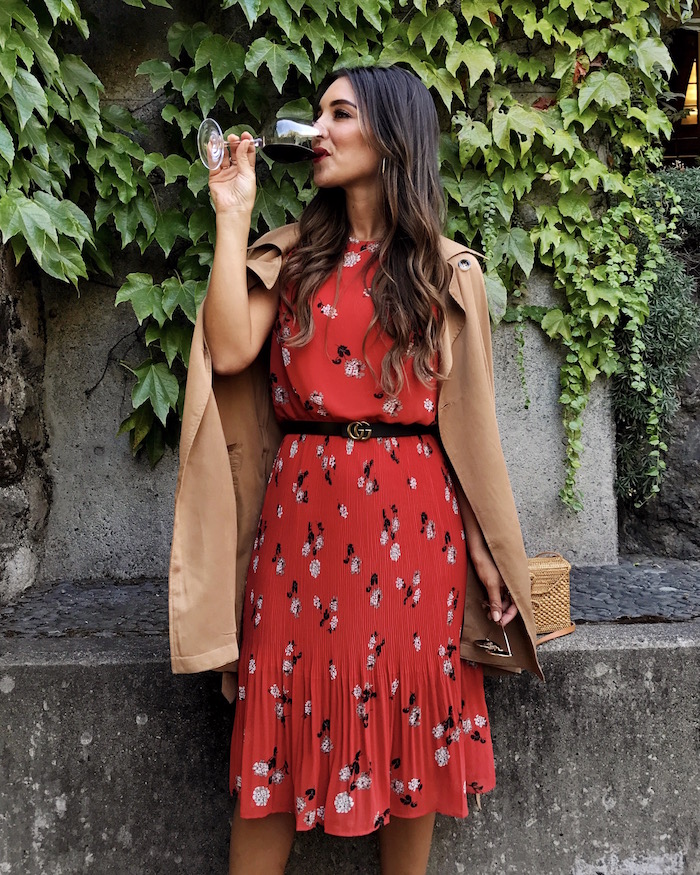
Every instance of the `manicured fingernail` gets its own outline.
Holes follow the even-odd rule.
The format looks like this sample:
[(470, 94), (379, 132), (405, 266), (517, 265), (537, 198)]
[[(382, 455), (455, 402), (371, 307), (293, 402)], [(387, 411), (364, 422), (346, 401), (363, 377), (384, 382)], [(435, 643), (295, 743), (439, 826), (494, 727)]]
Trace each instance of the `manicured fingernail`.
[(494, 622), (499, 622), (501, 615), (499, 611), (497, 610), (493, 610), (492, 613), (492, 618)]

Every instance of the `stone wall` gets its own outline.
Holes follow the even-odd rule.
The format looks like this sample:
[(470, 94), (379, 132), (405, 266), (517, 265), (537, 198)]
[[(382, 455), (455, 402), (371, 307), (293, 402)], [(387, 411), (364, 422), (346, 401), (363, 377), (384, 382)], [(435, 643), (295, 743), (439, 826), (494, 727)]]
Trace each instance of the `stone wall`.
[[(7, 599), (36, 580), (119, 578), (166, 575), (177, 458), (169, 452), (153, 471), (143, 459), (132, 460), (126, 438), (115, 437), (121, 419), (129, 413), (130, 377), (119, 361), (135, 365), (146, 356), (130, 308), (113, 306), (115, 291), (129, 271), (153, 271), (150, 250), (142, 257), (134, 246), (117, 256), (114, 281), (81, 283), (80, 293), (44, 278), (39, 289), (21, 283), (16, 273), (5, 266), (0, 293), (10, 302), (2, 317), (3, 341), (14, 345), (4, 370), (0, 405), (2, 501), (0, 513), (1, 599)], [(597, 388), (585, 417), (587, 450), (579, 476), (587, 507), (578, 517), (567, 512), (557, 497), (563, 481), (564, 436), (558, 403), (560, 350), (535, 328), (526, 329), (525, 363), (532, 405), (525, 411), (511, 327), (499, 326), (494, 338), (499, 420), (528, 552), (556, 549), (582, 565), (617, 561), (616, 509), (613, 494), (613, 428), (605, 386)], [(106, 98), (130, 108), (149, 128), (147, 148), (162, 148), (161, 96), (152, 96), (147, 78), (134, 76), (139, 62), (151, 57), (167, 57), (166, 33), (174, 20), (193, 20), (197, 10), (181, 1), (173, 11), (149, 7), (147, 12), (121, 4), (102, 4), (94, 0), (83, 5), (95, 14), (90, 42), (70, 47), (82, 53), (105, 83)], [(546, 275), (533, 281), (533, 299), (540, 303), (553, 297)]]
[(38, 288), (28, 279), (26, 271), (16, 270), (10, 250), (0, 250), (0, 601), (7, 601), (35, 582), (42, 553), (42, 542), (51, 493), (51, 481), (46, 472), (44, 454), (46, 446), (43, 406), (43, 385), (45, 338), (43, 314)]
[(667, 471), (660, 492), (654, 501), (637, 510), (620, 505), (620, 546), (624, 552), (654, 554), (686, 559), (700, 559), (700, 356), (696, 356), (680, 392), (681, 406), (674, 419), (668, 444)]

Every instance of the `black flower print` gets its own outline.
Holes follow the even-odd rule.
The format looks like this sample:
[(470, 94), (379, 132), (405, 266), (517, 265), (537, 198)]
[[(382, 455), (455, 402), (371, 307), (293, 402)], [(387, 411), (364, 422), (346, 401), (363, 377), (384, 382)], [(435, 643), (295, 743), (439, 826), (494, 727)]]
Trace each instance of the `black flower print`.
[(378, 583), (378, 574), (373, 573), (370, 581), (370, 585), (366, 587), (366, 592), (370, 595), (369, 601), (371, 606), (377, 609), (380, 607), (382, 598), (382, 590)]
[(420, 533), (424, 535), (428, 541), (435, 539), (436, 533), (436, 529), (434, 520), (430, 519), (427, 513), (424, 510), (421, 514), (421, 524)]
[(323, 523), (319, 522), (314, 525), (309, 521), (307, 536), (302, 546), (301, 553), (304, 557), (312, 557), (309, 564), (309, 572), (312, 578), (316, 578), (320, 575), (321, 565), (318, 555), (324, 545), (324, 530)]
[(342, 364), (344, 358), (351, 356), (351, 350), (346, 346), (341, 344), (337, 346), (337, 356), (331, 360), (333, 364), (338, 365)]
[(451, 588), (447, 598), (447, 614), (446, 621), (448, 626), (452, 625), (458, 607), (459, 597), (454, 586)]
[(286, 646), (284, 652), (284, 658), (282, 664), (282, 669), (285, 676), (290, 676), (292, 673), (297, 663), (302, 658), (302, 652), (300, 651), (296, 652), (296, 645), (293, 639)]
[(361, 720), (363, 727), (368, 729), (369, 721), (369, 704), (371, 700), (376, 698), (377, 694), (372, 685), (367, 681), (363, 687), (357, 683), (353, 689), (353, 695), (356, 701), (356, 714)]
[(330, 754), (334, 747), (333, 743), (330, 736), (330, 718), (325, 718), (322, 722), (320, 731), (316, 734), (319, 740), (321, 753)]
[(412, 583), (407, 585), (403, 578), (397, 577), (395, 583), (396, 588), (400, 591), (404, 591), (403, 602), (404, 606), (409, 605), (414, 609), (418, 604), (422, 593), (420, 585), (421, 577), (419, 569), (413, 572)]
[(253, 591), (251, 589), (251, 601), (254, 601), (253, 607), (251, 615), (253, 620), (254, 627), (257, 627), (261, 621), (261, 614), (263, 603), (263, 595), (261, 594), (255, 599)]
[(421, 725), (421, 708), (416, 704), (417, 700), (417, 696), (415, 692), (411, 692), (409, 698), (409, 704), (401, 710), (403, 713), (408, 715), (408, 725), (411, 727), (417, 727)]
[(325, 609), (319, 596), (315, 595), (313, 599), (314, 606), (321, 614), (319, 625), (322, 629), (325, 625), (329, 633), (334, 632), (337, 628), (339, 622), (337, 613), (338, 609), (338, 597), (333, 595)]
[(457, 649), (457, 646), (450, 637), (446, 646), (441, 644), (438, 649), (438, 654), (442, 664), (443, 673), (452, 680), (456, 680), (456, 676), (453, 661), (453, 657)]
[(378, 642), (378, 632), (375, 630), (370, 637), (368, 644), (368, 650), (370, 651), (367, 656), (366, 666), (367, 670), (373, 670), (376, 663), (376, 659), (380, 656), (382, 649), (386, 643), (386, 639), (382, 638), (381, 642)]
[(390, 541), (394, 541), (397, 533), (400, 527), (400, 523), (398, 510), (395, 504), (392, 504), (390, 508), (391, 512), (391, 519), (387, 514), (386, 508), (382, 508), (382, 530), (380, 536), (380, 544), (383, 546), (387, 545)]
[(363, 489), (367, 495), (371, 495), (379, 490), (379, 484), (376, 478), (372, 476), (372, 468), (374, 464), (374, 459), (363, 461), (363, 474), (357, 480), (358, 489)]
[(277, 543), (274, 554), (272, 558), (272, 561), (275, 566), (275, 570), (277, 575), (283, 575), (285, 571), (286, 563), (285, 559), (282, 555), (282, 548), (281, 543)]
[(290, 691), (285, 688), (281, 690), (277, 684), (273, 684), (269, 689), (270, 694), (274, 700), (274, 709), (275, 715), (282, 725), (285, 726), (286, 717), (289, 715), (292, 702)]
[(383, 812), (379, 812), (375, 815), (374, 824), (374, 828), (378, 828), (385, 825), (389, 817), (390, 812), (390, 808), (386, 808)]
[(328, 449), (330, 442), (330, 438), (326, 437), (322, 443), (317, 445), (316, 450), (316, 454), (320, 461), (325, 482), (331, 487), (333, 484), (332, 475), (336, 468), (336, 458), (333, 452), (329, 452)]
[(448, 564), (455, 565), (457, 558), (457, 554), (456, 547), (451, 542), (451, 537), (449, 531), (446, 531), (444, 538), (444, 546), (442, 547), (442, 551), (445, 555)]
[(343, 563), (350, 566), (350, 574), (360, 574), (362, 563), (360, 557), (355, 554), (355, 550), (353, 545), (351, 542), (347, 547), (346, 557), (343, 559)]
[(287, 597), (290, 601), (289, 606), (290, 612), (295, 618), (299, 618), (302, 608), (301, 600), (298, 595), (298, 582), (294, 579), (292, 582), (291, 590), (287, 591)]
[(303, 489), (304, 483), (309, 474), (309, 470), (299, 471), (296, 481), (292, 486), (292, 490), (295, 496), (297, 503), (308, 503), (308, 490)]

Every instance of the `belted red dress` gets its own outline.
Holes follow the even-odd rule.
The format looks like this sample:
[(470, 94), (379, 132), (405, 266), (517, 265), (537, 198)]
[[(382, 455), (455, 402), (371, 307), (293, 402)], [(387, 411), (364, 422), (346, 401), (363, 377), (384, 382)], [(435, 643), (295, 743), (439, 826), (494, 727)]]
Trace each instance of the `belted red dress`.
[(273, 331), (270, 366), (271, 391), (278, 420), (359, 420), (417, 424), (416, 435), (363, 440), (291, 432), (282, 440), (269, 481), (249, 567), (243, 617), (239, 685), (231, 749), (230, 780), (243, 817), (254, 818), (280, 812), (294, 812), (298, 831), (320, 825), (337, 836), (367, 834), (396, 816), (417, 817), (433, 811), (459, 817), (468, 815), (467, 795), (491, 790), (496, 779), (481, 667), (459, 659), (459, 640), (467, 569), (466, 540), (449, 467), (439, 443), (428, 427), (436, 421), (437, 384), (424, 385), (414, 376), (411, 357), (406, 360), (404, 389), (395, 397), (386, 397), (376, 379), (390, 341), (374, 326), (364, 340), (375, 310), (369, 293), (375, 244), (349, 239), (339, 284), (335, 274), (320, 288), (312, 303), (315, 334), (305, 347), (286, 345), (296, 328), (283, 302)]

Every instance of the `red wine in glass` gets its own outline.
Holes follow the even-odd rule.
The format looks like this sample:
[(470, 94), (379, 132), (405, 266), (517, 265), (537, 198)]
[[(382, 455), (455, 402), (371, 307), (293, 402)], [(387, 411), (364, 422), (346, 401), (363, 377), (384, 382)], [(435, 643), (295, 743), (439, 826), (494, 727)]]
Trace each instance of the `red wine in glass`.
[[(314, 153), (310, 143), (313, 138), (321, 135), (318, 129), (306, 123), (288, 119), (280, 119), (275, 123), (272, 133), (268, 136), (254, 138), (252, 142), (264, 152), (270, 159), (283, 163), (292, 163), (313, 159)], [(214, 119), (208, 118), (201, 123), (198, 133), (198, 149), (200, 158), (207, 169), (214, 170), (221, 166), (228, 143), (223, 136), (220, 126)]]

